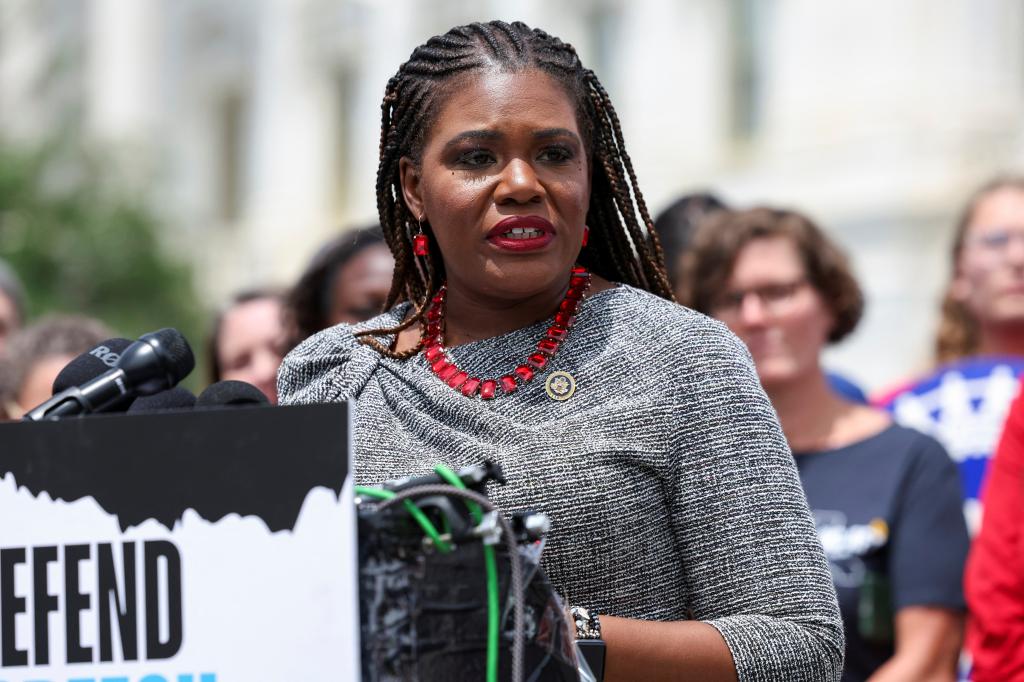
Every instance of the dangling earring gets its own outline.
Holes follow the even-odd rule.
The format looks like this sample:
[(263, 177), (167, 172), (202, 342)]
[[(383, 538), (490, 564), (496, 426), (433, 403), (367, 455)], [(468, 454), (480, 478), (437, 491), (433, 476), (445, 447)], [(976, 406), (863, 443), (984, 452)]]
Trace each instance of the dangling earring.
[(590, 230), (588, 226), (585, 226), (583, 232), (582, 247), (586, 247), (588, 243)]
[(427, 256), (429, 253), (429, 241), (427, 235), (423, 234), (422, 224), (423, 222), (421, 218), (419, 221), (419, 231), (413, 238), (413, 251), (416, 256)]

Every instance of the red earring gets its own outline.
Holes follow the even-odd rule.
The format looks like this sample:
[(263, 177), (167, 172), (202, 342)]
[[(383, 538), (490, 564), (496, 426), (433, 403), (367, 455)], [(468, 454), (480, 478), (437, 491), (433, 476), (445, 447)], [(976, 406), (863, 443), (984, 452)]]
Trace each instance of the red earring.
[(585, 226), (583, 232), (582, 247), (586, 247), (588, 243), (589, 239), (589, 233), (590, 231), (588, 226)]
[(428, 237), (422, 232), (422, 221), (419, 221), (419, 233), (414, 236), (413, 241), (413, 251), (416, 256), (427, 256), (429, 253), (429, 242)]
[(413, 246), (414, 254), (418, 256), (427, 256), (429, 252), (428, 237), (422, 233), (415, 236), (413, 242)]

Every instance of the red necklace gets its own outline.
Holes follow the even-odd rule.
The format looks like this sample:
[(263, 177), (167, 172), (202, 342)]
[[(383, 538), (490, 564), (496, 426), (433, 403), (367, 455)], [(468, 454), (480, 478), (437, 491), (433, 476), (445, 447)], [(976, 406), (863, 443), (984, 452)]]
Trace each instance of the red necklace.
[(591, 274), (583, 267), (577, 266), (572, 269), (569, 288), (554, 318), (554, 323), (548, 330), (524, 363), (515, 368), (513, 372), (496, 379), (483, 379), (471, 376), (455, 364), (444, 347), (444, 331), (446, 286), (442, 286), (433, 298), (427, 311), (423, 334), (424, 341), (423, 354), (434, 373), (449, 386), (468, 397), (478, 395), (483, 399), (494, 399), (499, 387), (505, 395), (516, 391), (517, 381), (524, 384), (531, 381), (538, 371), (543, 370), (566, 337), (575, 320), (576, 312), (591, 283)]

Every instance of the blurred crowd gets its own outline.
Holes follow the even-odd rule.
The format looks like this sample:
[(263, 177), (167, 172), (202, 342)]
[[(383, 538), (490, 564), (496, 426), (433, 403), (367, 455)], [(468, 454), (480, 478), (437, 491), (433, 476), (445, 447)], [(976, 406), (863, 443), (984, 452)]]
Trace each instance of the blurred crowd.
[[(314, 333), (338, 323), (365, 321), (381, 310), (390, 290), (394, 262), (378, 226), (347, 231), (321, 248), (292, 288), (263, 287), (247, 289), (234, 295), (212, 318), (204, 347), (206, 382), (241, 381), (257, 387), (273, 405), (277, 403), (276, 378), (279, 366), (289, 350)], [(27, 321), (25, 292), (15, 272), (0, 260), (0, 420), (18, 418), (53, 395), (59, 373), (74, 359), (107, 341), (117, 341), (115, 333), (101, 321), (74, 314), (47, 315), (36, 320)], [(170, 409), (181, 405), (169, 402), (163, 405)]]
[[(868, 397), (853, 377), (830, 372), (823, 364), (823, 350), (853, 333), (864, 311), (865, 298), (845, 254), (811, 218), (794, 209), (728, 206), (713, 194), (691, 194), (678, 199), (655, 220), (655, 228), (678, 302), (721, 321), (747, 345), (761, 382), (775, 408), (795, 459), (832, 571), (846, 628), (848, 679), (897, 680), (956, 679), (958, 667), (979, 682), (1024, 678), (1024, 401), (1017, 398), (1024, 368), (1024, 177), (1002, 177), (980, 188), (966, 202), (950, 248), (950, 278), (939, 308), (940, 318), (927, 373), (893, 378), (889, 389)], [(332, 325), (364, 321), (380, 313), (390, 294), (394, 262), (378, 227), (347, 231), (320, 249), (293, 287), (248, 289), (231, 298), (211, 322), (204, 353), (209, 382), (236, 380), (250, 383), (276, 404), (276, 374), (284, 356), (304, 339)], [(26, 297), (16, 273), (0, 260), (0, 418), (15, 419), (51, 396), (56, 376), (72, 359), (116, 335), (100, 321), (69, 314), (27, 320)]]

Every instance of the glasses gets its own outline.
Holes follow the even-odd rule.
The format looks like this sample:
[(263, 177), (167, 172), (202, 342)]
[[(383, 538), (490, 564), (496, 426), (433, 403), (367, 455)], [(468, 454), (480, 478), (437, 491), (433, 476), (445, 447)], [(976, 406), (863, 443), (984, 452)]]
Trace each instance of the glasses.
[(994, 254), (1005, 254), (1014, 240), (1024, 243), (1024, 231), (1009, 229), (992, 229), (985, 233), (971, 238), (968, 243), (979, 248), (984, 251)]
[(793, 281), (768, 284), (757, 287), (727, 292), (713, 302), (711, 308), (715, 316), (730, 316), (738, 314), (741, 309), (746, 298), (751, 295), (755, 296), (762, 307), (768, 314), (777, 314), (783, 312), (793, 300), (798, 292), (809, 282), (803, 277)]

